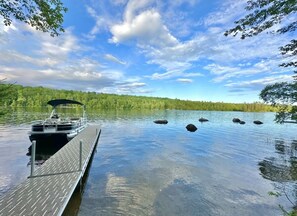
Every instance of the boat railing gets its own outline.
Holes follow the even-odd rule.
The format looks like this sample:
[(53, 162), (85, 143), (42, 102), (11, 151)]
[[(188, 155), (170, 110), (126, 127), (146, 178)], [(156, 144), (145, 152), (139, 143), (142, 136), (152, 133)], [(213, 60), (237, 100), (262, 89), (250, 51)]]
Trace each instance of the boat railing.
[(35, 120), (30, 122), (28, 123), (30, 124), (43, 124), (44, 120)]
[(53, 128), (56, 132), (58, 127), (58, 121), (61, 119), (50, 118), (52, 117), (45, 119), (42, 124), (43, 126), (43, 131), (45, 131), (49, 129), (48, 127), (51, 127), (52, 130)]

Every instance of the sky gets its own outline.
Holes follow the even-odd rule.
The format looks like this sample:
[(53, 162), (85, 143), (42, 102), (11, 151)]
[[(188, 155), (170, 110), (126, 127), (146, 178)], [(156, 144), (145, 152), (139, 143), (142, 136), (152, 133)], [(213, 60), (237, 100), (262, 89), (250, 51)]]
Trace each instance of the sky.
[[(40, 86), (58, 89), (89, 91), (95, 92), (173, 98), (198, 101), (249, 103), (259, 101), (259, 93), (266, 85), (284, 81), (291, 81), (293, 73), (291, 68), (282, 68), (278, 66), (284, 59), (280, 56), (279, 47), (288, 43), (295, 36), (291, 34), (278, 35), (265, 33), (241, 41), (240, 37), (224, 36), (224, 32), (234, 26), (234, 21), (245, 15), (246, 0), (176, 0), (172, 1), (156, 0), (63, 0), (64, 5), (68, 8), (68, 12), (64, 15), (64, 24), (65, 32), (58, 37), (52, 37), (47, 33), (40, 32), (25, 24), (15, 21), (8, 27), (0, 23), (0, 78), (8, 82), (28, 86)], [(294, 20), (290, 16), (287, 21)]]

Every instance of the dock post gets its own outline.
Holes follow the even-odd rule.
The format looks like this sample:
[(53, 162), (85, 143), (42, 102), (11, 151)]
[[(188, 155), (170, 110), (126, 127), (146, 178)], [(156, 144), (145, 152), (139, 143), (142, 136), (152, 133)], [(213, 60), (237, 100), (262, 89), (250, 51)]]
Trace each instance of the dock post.
[(80, 157), (79, 160), (79, 171), (82, 171), (82, 145), (83, 143), (81, 139), (80, 141), (80, 148), (79, 152), (80, 150), (79, 157)]
[(34, 170), (35, 160), (36, 146), (36, 140), (34, 140), (32, 141), (31, 152), (31, 175), (30, 175), (31, 177), (34, 176)]

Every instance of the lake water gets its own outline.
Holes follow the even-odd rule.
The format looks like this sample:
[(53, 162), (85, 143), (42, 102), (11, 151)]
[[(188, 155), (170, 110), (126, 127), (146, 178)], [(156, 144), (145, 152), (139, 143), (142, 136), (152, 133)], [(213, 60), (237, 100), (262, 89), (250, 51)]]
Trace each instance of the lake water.
[[(210, 215), (282, 215), (279, 204), (289, 211), (293, 205), (289, 201), (296, 202), (297, 187), (296, 183), (297, 177), (297, 125), (293, 124), (278, 125), (273, 122), (274, 113), (211, 112), (203, 111), (183, 111), (168, 110), (164, 111), (130, 112), (118, 112), (114, 111), (97, 113), (89, 113), (90, 124), (101, 124), (102, 133), (85, 182), (83, 193), (76, 193), (64, 215), (78, 214), (83, 216), (101, 215)], [(39, 112), (26, 112), (21, 110), (7, 115), (0, 125), (0, 196), (27, 178), (31, 168), (27, 165), (30, 159), (26, 154), (30, 145), (27, 132), (30, 128), (29, 121), (46, 117), (49, 113)], [(195, 132), (188, 132), (184, 127), (190, 123), (195, 124), (199, 129)], [(165, 125), (157, 125), (152, 122), (157, 119), (167, 119), (169, 123)], [(247, 122), (245, 125), (236, 124), (231, 121), (235, 116)], [(280, 197), (268, 195), (270, 191), (282, 193)], [(197, 121), (201, 117), (208, 118), (209, 122), (201, 123)], [(260, 120), (265, 123), (261, 125), (253, 124), (253, 120)]]

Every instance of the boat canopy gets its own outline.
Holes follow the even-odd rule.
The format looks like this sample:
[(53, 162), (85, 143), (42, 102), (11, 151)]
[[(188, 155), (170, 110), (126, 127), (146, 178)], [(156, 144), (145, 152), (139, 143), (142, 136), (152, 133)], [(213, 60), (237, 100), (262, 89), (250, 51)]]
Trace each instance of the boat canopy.
[(54, 99), (56, 100), (52, 100), (48, 101), (47, 105), (48, 104), (54, 107), (55, 107), (62, 104), (76, 104), (84, 106), (85, 105), (77, 101), (65, 99)]

